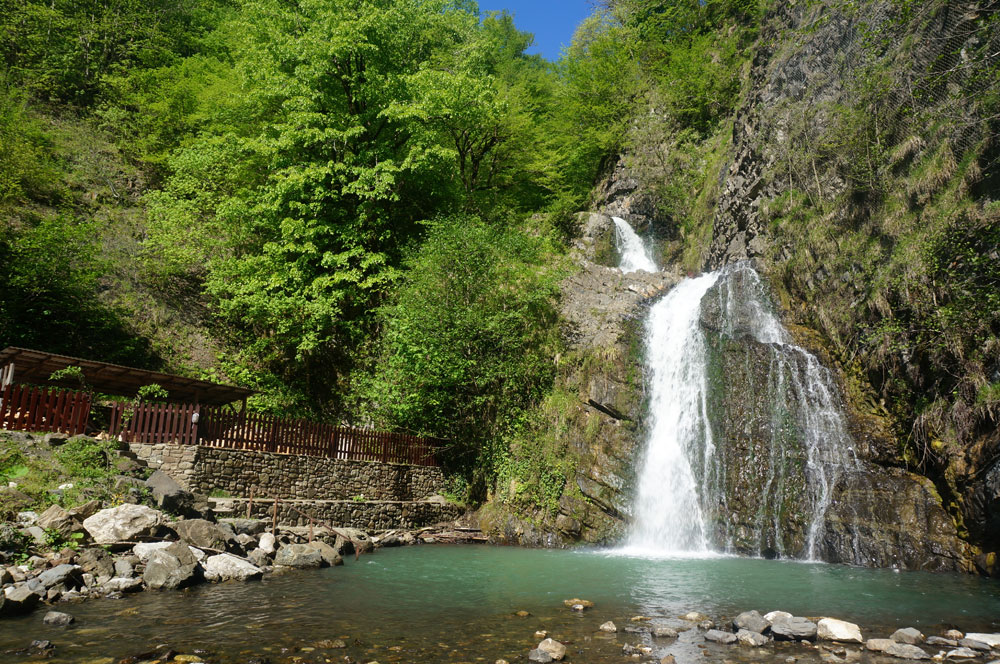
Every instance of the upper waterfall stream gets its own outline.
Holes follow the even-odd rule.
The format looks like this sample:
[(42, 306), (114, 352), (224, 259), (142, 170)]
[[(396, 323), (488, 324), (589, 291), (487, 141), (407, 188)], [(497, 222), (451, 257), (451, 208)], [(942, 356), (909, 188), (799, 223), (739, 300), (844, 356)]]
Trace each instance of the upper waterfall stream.
[[(794, 344), (775, 313), (759, 275), (745, 262), (680, 282), (651, 308), (644, 328), (649, 404), (646, 444), (637, 476), (632, 525), (626, 542), (627, 552), (702, 555), (714, 552), (736, 552), (770, 556), (818, 559), (826, 515), (838, 479), (857, 464), (832, 376), (811, 353)], [(737, 394), (724, 365), (734, 357), (757, 378), (759, 394)], [(751, 430), (750, 421), (769, 438), (756, 446), (743, 440), (746, 450), (733, 450), (732, 430)], [(628, 272), (635, 264), (635, 251), (622, 252), (621, 270)], [(626, 221), (614, 219), (619, 237), (630, 237)], [(759, 497), (751, 502), (739, 489), (750, 485)], [(733, 402), (739, 403), (739, 422), (731, 414)]]
[(612, 217), (615, 224), (615, 243), (620, 255), (619, 268), (626, 273), (638, 271), (655, 272), (659, 269), (650, 254), (649, 250), (631, 226), (623, 219), (619, 217)]

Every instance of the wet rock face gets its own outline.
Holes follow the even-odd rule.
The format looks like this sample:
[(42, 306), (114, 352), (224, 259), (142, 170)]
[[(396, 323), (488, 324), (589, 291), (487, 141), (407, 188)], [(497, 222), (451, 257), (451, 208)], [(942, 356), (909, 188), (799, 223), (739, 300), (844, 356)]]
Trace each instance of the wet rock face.
[(820, 546), (823, 560), (875, 567), (894, 567), (935, 571), (973, 571), (969, 546), (958, 537), (954, 523), (943, 508), (931, 482), (923, 477), (897, 469), (886, 469), (865, 463), (859, 471), (846, 474), (837, 485), (835, 497), (827, 514), (824, 534)]

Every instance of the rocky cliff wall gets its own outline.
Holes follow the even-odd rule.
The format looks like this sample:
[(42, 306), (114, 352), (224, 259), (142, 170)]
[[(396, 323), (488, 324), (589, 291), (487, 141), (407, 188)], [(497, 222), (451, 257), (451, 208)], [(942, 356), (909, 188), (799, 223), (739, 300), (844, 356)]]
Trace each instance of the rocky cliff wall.
[(359, 500), (380, 501), (416, 501), (438, 494), (443, 490), (444, 478), (440, 468), (432, 467), (345, 460), (311, 456), (224, 449), (201, 446), (159, 445), (130, 443), (131, 452), (151, 468), (163, 470), (187, 489), (208, 495), (214, 492), (224, 492), (233, 496), (247, 497), (252, 494), (259, 499)]
[[(983, 95), (997, 88), (998, 32), (991, 3), (934, 1), (907, 8), (899, 3), (779, 3), (766, 19), (749, 74), (746, 98), (734, 117), (729, 161), (722, 172), (707, 268), (751, 258), (780, 298), (786, 324), (837, 372), (870, 491), (854, 480), (840, 487), (824, 555), (830, 560), (967, 570), (972, 556), (981, 572), (995, 571), (999, 498), (1000, 433), (990, 385), (997, 384), (1000, 328), (992, 291), (1000, 278), (1000, 264), (987, 258), (1000, 255), (1000, 215), (996, 215), (996, 117), (981, 113)], [(858, 517), (854, 559), (844, 531), (850, 505)]]

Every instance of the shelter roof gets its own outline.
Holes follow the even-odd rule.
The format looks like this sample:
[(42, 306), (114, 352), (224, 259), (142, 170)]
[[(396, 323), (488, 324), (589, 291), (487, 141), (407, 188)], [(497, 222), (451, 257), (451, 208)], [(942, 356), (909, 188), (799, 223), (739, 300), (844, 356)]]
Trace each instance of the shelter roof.
[(52, 384), (70, 388), (78, 388), (74, 381), (50, 381), (49, 377), (53, 372), (71, 366), (78, 366), (83, 372), (87, 385), (97, 392), (133, 398), (141, 387), (155, 383), (167, 391), (169, 400), (173, 402), (197, 402), (207, 405), (222, 405), (243, 399), (256, 393), (254, 390), (175, 375), (23, 348), (8, 347), (0, 352), (0, 368), (8, 368), (13, 363), (13, 382), (43, 385)]

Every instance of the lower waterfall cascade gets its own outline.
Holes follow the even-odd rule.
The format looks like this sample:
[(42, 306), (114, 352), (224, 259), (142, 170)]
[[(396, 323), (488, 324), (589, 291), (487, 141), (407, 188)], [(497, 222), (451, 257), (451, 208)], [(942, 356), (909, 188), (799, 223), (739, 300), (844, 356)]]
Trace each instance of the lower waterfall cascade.
[[(838, 480), (858, 465), (833, 375), (810, 352), (794, 344), (771, 306), (765, 285), (750, 264), (743, 262), (683, 280), (650, 308), (644, 329), (645, 357), (649, 401), (645, 447), (637, 470), (631, 527), (625, 542), (626, 551), (647, 554), (693, 555), (729, 552), (771, 557), (818, 559), (825, 520)], [(766, 361), (765, 407), (763, 429), (771, 433), (765, 447), (749, 459), (729, 453), (719, 410), (720, 393), (730, 388), (713, 359), (725, 345), (754, 344), (758, 365)], [(743, 465), (759, 468), (759, 499), (738, 534), (734, 525), (735, 482), (746, 481)]]

